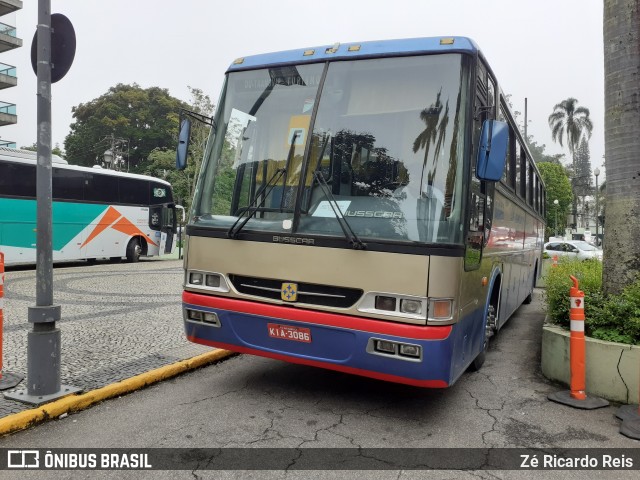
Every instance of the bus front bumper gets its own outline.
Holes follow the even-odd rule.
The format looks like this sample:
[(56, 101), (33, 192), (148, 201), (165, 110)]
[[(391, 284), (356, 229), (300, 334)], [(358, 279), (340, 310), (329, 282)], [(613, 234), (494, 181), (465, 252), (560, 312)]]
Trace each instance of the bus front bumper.
[(434, 388), (448, 387), (455, 379), (453, 362), (455, 347), (454, 325), (440, 326), (418, 326), (276, 305), (198, 294), (184, 291), (183, 296), (183, 314), (186, 336), (192, 342), (233, 351), (267, 357), (280, 360), (421, 387)]

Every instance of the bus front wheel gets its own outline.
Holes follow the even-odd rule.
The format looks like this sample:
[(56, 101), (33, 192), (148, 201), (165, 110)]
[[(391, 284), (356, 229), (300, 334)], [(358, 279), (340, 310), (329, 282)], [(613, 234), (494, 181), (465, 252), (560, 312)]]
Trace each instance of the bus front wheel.
[(126, 255), (127, 261), (131, 263), (135, 263), (139, 261), (142, 252), (142, 248), (138, 239), (134, 238), (129, 241), (127, 248)]
[(489, 341), (493, 333), (493, 328), (495, 328), (497, 317), (497, 311), (493, 304), (489, 304), (487, 308), (487, 323), (485, 328), (485, 332), (482, 349), (480, 352), (472, 362), (469, 368), (472, 371), (479, 371), (485, 362), (486, 358), (486, 354), (488, 349)]
[(534, 290), (537, 276), (537, 264), (533, 275), (533, 279), (530, 292), (524, 300), (523, 304), (529, 305), (532, 301), (533, 291)]

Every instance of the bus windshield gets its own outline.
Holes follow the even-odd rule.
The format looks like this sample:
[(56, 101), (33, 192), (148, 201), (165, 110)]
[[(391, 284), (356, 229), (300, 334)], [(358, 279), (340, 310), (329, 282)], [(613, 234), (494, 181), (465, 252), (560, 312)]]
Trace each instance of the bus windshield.
[(217, 116), (218, 128), (210, 140), (194, 206), (193, 222), (197, 225), (230, 230), (242, 219), (243, 231), (339, 237), (344, 236), (339, 217), (345, 218), (353, 232), (363, 240), (449, 244), (462, 244), (463, 165), (469, 88), (469, 57), (457, 54), (371, 59), (275, 67), (229, 73)]

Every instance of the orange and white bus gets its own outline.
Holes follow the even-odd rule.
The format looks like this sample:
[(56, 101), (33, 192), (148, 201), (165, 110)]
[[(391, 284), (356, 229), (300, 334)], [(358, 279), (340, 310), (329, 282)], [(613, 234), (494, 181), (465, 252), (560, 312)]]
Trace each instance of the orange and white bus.
[[(91, 260), (101, 258), (124, 258), (134, 263), (142, 256), (156, 256), (172, 252), (175, 243), (176, 223), (175, 206), (171, 185), (166, 181), (152, 177), (99, 168), (90, 168), (71, 165), (57, 155), (52, 155), (52, 194), (53, 261)], [(5, 255), (6, 265), (36, 263), (36, 152), (0, 147), (0, 249)]]

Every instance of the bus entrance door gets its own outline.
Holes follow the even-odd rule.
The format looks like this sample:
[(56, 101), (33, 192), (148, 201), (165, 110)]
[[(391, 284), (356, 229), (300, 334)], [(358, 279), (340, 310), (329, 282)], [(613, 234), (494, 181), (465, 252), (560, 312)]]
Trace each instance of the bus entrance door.
[(174, 239), (176, 228), (176, 223), (175, 206), (172, 205), (168, 206), (163, 206), (162, 219), (163, 219), (160, 249), (160, 253), (171, 253), (173, 249)]

